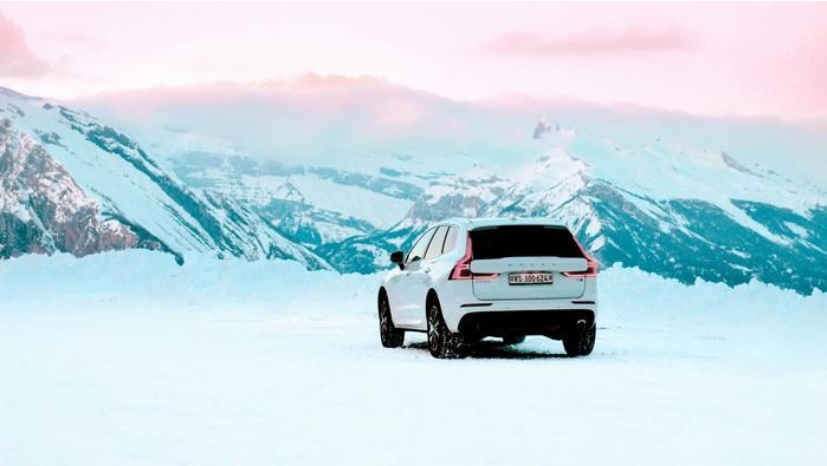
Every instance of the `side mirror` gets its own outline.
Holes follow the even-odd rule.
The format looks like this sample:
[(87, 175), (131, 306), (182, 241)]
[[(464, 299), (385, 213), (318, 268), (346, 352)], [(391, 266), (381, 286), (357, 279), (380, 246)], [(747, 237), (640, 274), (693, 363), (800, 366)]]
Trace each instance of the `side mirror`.
[(390, 261), (393, 263), (398, 265), (401, 270), (405, 269), (404, 268), (404, 253), (401, 251), (396, 251), (390, 254)]

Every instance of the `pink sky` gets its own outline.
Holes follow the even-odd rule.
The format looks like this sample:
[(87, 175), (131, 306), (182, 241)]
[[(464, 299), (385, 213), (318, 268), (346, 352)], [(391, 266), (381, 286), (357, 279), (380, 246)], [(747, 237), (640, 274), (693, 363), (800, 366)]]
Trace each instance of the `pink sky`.
[(712, 3), (694, 4), (559, 3), (501, 4), (464, 2), (416, 4), (283, 3), (279, 4), (206, 3), (148, 4), (100, 3), (0, 3), (0, 85), (31, 94), (68, 98), (108, 91), (213, 82), (289, 79), (309, 73), (351, 76), (370, 75), (456, 99), (480, 100), (512, 95), (575, 99), (604, 104), (631, 104), (710, 115), (771, 115), (797, 117), (827, 114), (827, 4)]

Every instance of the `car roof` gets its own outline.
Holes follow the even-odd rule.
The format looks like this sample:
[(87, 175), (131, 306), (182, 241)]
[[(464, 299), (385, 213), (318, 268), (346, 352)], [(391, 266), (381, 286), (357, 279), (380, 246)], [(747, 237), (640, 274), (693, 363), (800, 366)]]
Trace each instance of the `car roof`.
[(551, 226), (563, 228), (567, 228), (567, 226), (559, 222), (544, 218), (513, 218), (499, 217), (477, 218), (451, 218), (439, 224), (448, 223), (463, 226), (469, 230), (477, 228), (498, 226), (515, 225), (534, 225)]

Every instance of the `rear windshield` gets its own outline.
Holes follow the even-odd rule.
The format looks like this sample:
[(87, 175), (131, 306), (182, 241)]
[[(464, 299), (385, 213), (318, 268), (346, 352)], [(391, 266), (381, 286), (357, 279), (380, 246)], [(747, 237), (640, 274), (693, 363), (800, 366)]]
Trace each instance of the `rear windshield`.
[(477, 229), (470, 231), (474, 259), (494, 259), (508, 257), (526, 257), (530, 256), (576, 258), (582, 258), (583, 254), (569, 231), (565, 228), (542, 226), (528, 226), (516, 225)]

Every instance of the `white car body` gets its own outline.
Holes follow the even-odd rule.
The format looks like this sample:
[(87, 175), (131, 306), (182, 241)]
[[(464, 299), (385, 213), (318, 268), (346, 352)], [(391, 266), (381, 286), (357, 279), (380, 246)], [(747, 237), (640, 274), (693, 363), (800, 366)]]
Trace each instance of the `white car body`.
[[(594, 326), (598, 312), (596, 264), (580, 246), (565, 226), (541, 219), (498, 219), (454, 219), (435, 224), (417, 239), (401, 265), (383, 276), (380, 292), (386, 294), (393, 324), (398, 330), (427, 332), (426, 308), (430, 298), (437, 297), (446, 326), (450, 332), (463, 335), (470, 341), (488, 336), (527, 335), (542, 335), (563, 340), (566, 332), (575, 327)], [(565, 255), (579, 257), (559, 257), (551, 255), (477, 258), (474, 249), (471, 238), (494, 238), (489, 250), (500, 248), (494, 241), (505, 234), (497, 231), (522, 239), (520, 232), (540, 232), (531, 235), (570, 236), (581, 253), (574, 254), (569, 243)], [(422, 249), (416, 242), (424, 239), (432, 243), (422, 258), (417, 259), (411, 254)], [(553, 280), (551, 284), (513, 284), (510, 280)], [(444, 231), (442, 251), (437, 246)], [(457, 232), (454, 241), (449, 240), (453, 231)], [(532, 227), (506, 229), (503, 227)]]

